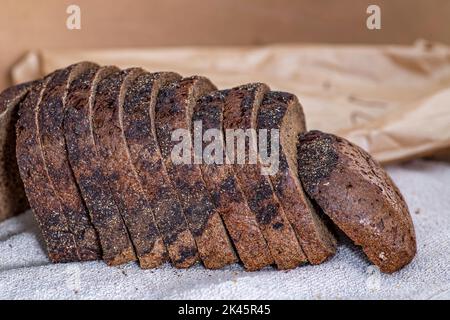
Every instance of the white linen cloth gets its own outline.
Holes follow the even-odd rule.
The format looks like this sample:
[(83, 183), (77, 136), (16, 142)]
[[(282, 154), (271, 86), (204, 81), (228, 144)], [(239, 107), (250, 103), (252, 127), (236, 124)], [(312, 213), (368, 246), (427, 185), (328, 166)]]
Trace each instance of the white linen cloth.
[(234, 265), (221, 270), (211, 271), (199, 266), (186, 270), (177, 270), (168, 264), (153, 270), (141, 270), (135, 262), (118, 267), (108, 267), (102, 261), (85, 263), (51, 264), (47, 258), (37, 226), (30, 212), (8, 220), (0, 224), (0, 299), (196, 299), (408, 299), (450, 299), (450, 164), (419, 160), (400, 165), (388, 167), (388, 171), (406, 198), (415, 226), (419, 251), (410, 265), (391, 275), (379, 273), (365, 257), (360, 249), (351, 244), (349, 240), (341, 237), (338, 251), (330, 261), (318, 266), (305, 265), (289, 271), (280, 271), (270, 268), (257, 272), (245, 272), (240, 265)]

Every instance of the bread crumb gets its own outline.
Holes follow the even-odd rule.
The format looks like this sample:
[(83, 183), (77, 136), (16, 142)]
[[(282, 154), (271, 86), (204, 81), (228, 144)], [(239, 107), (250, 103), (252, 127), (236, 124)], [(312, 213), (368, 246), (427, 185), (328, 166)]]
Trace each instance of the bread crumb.
[(385, 253), (384, 252), (380, 252), (379, 257), (380, 259), (384, 261), (386, 258)]
[(416, 214), (420, 214), (421, 210), (422, 209), (418, 208), (413, 212)]

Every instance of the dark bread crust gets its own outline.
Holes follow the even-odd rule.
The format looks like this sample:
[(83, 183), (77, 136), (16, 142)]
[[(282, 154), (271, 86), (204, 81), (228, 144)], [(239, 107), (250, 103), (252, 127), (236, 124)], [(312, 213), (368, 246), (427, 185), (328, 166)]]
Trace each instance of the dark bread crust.
[(62, 209), (62, 213), (66, 216), (69, 228), (74, 235), (78, 250), (80, 261), (97, 260), (101, 257), (101, 250), (97, 234), (90, 220), (89, 214), (80, 193), (68, 160), (64, 136), (63, 122), (64, 118), (65, 100), (71, 79), (87, 69), (96, 66), (90, 63), (81, 63), (56, 71), (48, 83), (43, 93), (42, 99), (37, 109), (37, 115), (39, 131), (39, 140), (48, 176), (57, 196), (59, 197)]
[(398, 270), (410, 262), (416, 253), (416, 242), (413, 224), (406, 203), (397, 187), (388, 175), (374, 159), (364, 150), (342, 138), (317, 131), (312, 131), (299, 136), (298, 156), (299, 174), (306, 191), (341, 230), (354, 241), (356, 245), (360, 245), (370, 260), (379, 267), (381, 271), (390, 273)]
[[(254, 213), (250, 210), (239, 186), (231, 165), (210, 163), (200, 165), (204, 181), (211, 195), (224, 222), (233, 243), (242, 262), (247, 270), (251, 271), (258, 270), (273, 263), (273, 259), (269, 249), (256, 220)], [(194, 110), (192, 122), (201, 121), (202, 125), (202, 135), (209, 129), (216, 129), (223, 132), (223, 112), (227, 91), (216, 91), (212, 93), (204, 96), (198, 100)], [(215, 142), (221, 145), (221, 147), (225, 152), (225, 140), (223, 138)], [(210, 143), (204, 141), (202, 151)], [(224, 152), (219, 156), (225, 156)]]
[(16, 157), (16, 134), (15, 129), (18, 118), (18, 108), (25, 98), (28, 93), (36, 82), (30, 82), (18, 85), (9, 88), (0, 93), (0, 222), (8, 218), (23, 212), (29, 208), (25, 193), (23, 184), (21, 180)]
[(306, 124), (302, 108), (295, 95), (283, 92), (275, 92), (271, 91), (265, 95), (258, 112), (257, 125), (258, 129), (277, 129), (280, 133), (279, 160), (279, 170), (273, 175), (269, 175), (275, 192), (295, 232), (303, 250), (312, 264), (320, 264), (334, 254), (336, 250), (336, 240), (317, 214), (304, 192), (297, 174), (297, 152), (296, 148), (298, 135), (306, 130)]
[[(241, 165), (237, 164), (233, 165), (233, 169), (250, 207), (255, 214), (259, 226), (268, 244), (275, 262), (280, 269), (287, 269), (294, 268), (303, 263), (306, 262), (306, 258), (299, 244), (294, 231), (285, 215), (284, 211), (275, 195), (268, 177), (261, 174), (260, 163), (254, 165), (250, 164)], [(244, 130), (253, 128), (256, 129), (256, 116), (264, 95), (270, 90), (266, 85), (258, 83), (241, 86), (231, 89), (227, 97), (224, 112), (224, 129), (240, 129)], [(248, 156), (249, 150), (247, 147), (246, 153)]]
[(219, 214), (215, 207), (203, 181), (199, 166), (191, 164), (173, 164), (171, 157), (172, 148), (179, 143), (171, 140), (172, 132), (177, 129), (184, 129), (191, 142), (190, 132), (192, 112), (196, 101), (199, 97), (216, 89), (208, 79), (201, 77), (191, 77), (172, 84), (161, 89), (155, 108), (155, 123), (157, 138), (163, 161), (169, 176), (178, 193), (190, 229), (195, 239), (200, 256), (206, 268), (216, 269), (237, 261), (233, 248)]
[(154, 268), (167, 261), (168, 255), (155, 221), (148, 201), (144, 194), (137, 174), (131, 161), (126, 143), (121, 128), (120, 111), (124, 98), (126, 90), (137, 77), (145, 71), (141, 69), (128, 69), (113, 73), (104, 78), (98, 83), (92, 116), (94, 137), (98, 152), (102, 160), (104, 174), (107, 179), (104, 183), (109, 184), (113, 193), (113, 197), (119, 208), (142, 268)]
[(104, 164), (98, 153), (93, 134), (92, 121), (92, 105), (94, 101), (98, 82), (112, 73), (119, 70), (114, 67), (104, 67), (99, 69), (92, 68), (81, 74), (73, 80), (69, 88), (66, 100), (66, 111), (64, 123), (64, 130), (69, 160), (82, 195), (90, 214), (92, 222), (98, 233), (103, 253), (103, 260), (110, 265), (116, 265), (136, 260), (133, 247), (123, 220), (115, 202), (103, 171)]
[(29, 203), (40, 228), (47, 247), (48, 255), (52, 262), (70, 262), (79, 260), (79, 256), (74, 236), (70, 231), (66, 217), (62, 213), (63, 211), (59, 199), (50, 184), (39, 144), (36, 114), (37, 107), (41, 100), (43, 91), (53, 75), (49, 75), (44, 79), (36, 84), (20, 107), (19, 112), (19, 118), (16, 125), (17, 131), (17, 137), (16, 152), (19, 169)]
[(144, 73), (137, 77), (128, 87), (121, 112), (122, 128), (133, 165), (138, 175), (150, 208), (152, 209), (157, 225), (170, 256), (173, 265), (178, 268), (188, 268), (198, 261), (197, 247), (185, 219), (182, 206), (178, 200), (176, 191), (171, 183), (163, 165), (152, 125), (153, 121), (152, 116), (158, 93), (161, 87), (181, 79), (178, 74), (162, 72), (164, 73)]

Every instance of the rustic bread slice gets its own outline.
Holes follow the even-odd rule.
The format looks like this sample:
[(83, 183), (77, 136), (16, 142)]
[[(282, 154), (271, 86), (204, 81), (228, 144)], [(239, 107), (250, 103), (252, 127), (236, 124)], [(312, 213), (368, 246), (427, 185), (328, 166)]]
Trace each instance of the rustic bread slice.
[(297, 171), (297, 147), (298, 135), (306, 130), (306, 125), (303, 110), (296, 96), (288, 93), (271, 91), (265, 94), (257, 116), (257, 125), (258, 131), (262, 129), (273, 130), (278, 130), (280, 138), (279, 153), (279, 166), (275, 173), (269, 176), (276, 195), (280, 201), (288, 219), (295, 231), (300, 244), (311, 264), (320, 264), (336, 252), (336, 240), (316, 212), (303, 190)]
[(47, 247), (48, 255), (52, 262), (64, 262), (79, 261), (79, 256), (74, 236), (70, 231), (66, 217), (64, 216), (61, 204), (49, 180), (39, 144), (36, 111), (41, 100), (43, 91), (53, 75), (49, 75), (44, 79), (33, 86), (33, 88), (25, 100), (21, 105), (19, 111), (19, 118), (16, 125), (17, 138), (16, 151), (18, 166), (28, 200), (40, 228)]
[(42, 99), (37, 109), (37, 114), (39, 134), (39, 140), (47, 173), (57, 196), (59, 197), (62, 208), (62, 212), (66, 217), (68, 222), (68, 226), (75, 238), (80, 258), (81, 261), (98, 260), (101, 256), (101, 250), (97, 234), (90, 220), (89, 214), (80, 193), (68, 160), (64, 136), (64, 130), (63, 126), (65, 103), (68, 88), (72, 79), (82, 72), (95, 66), (91, 63), (81, 63), (56, 71), (49, 81), (43, 93)]
[[(256, 220), (254, 213), (250, 210), (239, 186), (231, 166), (224, 163), (210, 163), (202, 163), (201, 168), (203, 178), (230, 235), (238, 254), (246, 269), (250, 271), (258, 270), (273, 263), (273, 259), (269, 249)], [(204, 96), (198, 100), (193, 113), (193, 125), (197, 122), (201, 122), (201, 136), (203, 137), (207, 130), (214, 129), (218, 130), (223, 134), (223, 110), (228, 91), (215, 91), (210, 94)], [(222, 149), (218, 156), (222, 158), (225, 156), (225, 141), (222, 135), (217, 142), (214, 140), (216, 151)], [(202, 150), (206, 150), (210, 142), (204, 140)]]
[(32, 82), (11, 87), (0, 93), (0, 222), (24, 211), (28, 208), (28, 204), (17, 164), (16, 153), (16, 138), (15, 127), (17, 122), (19, 105), (25, 98), (36, 82)]
[(219, 214), (212, 201), (204, 183), (199, 166), (192, 164), (175, 164), (172, 160), (171, 154), (174, 146), (179, 143), (172, 140), (172, 133), (178, 129), (184, 129), (185, 141), (189, 143), (187, 152), (191, 151), (192, 138), (190, 132), (193, 108), (197, 99), (201, 96), (216, 89), (208, 79), (201, 77), (186, 78), (162, 88), (157, 99), (154, 118), (157, 138), (163, 161), (170, 178), (178, 193), (190, 229), (195, 239), (200, 256), (206, 268), (220, 268), (228, 264), (236, 262), (237, 259)]
[(98, 153), (93, 134), (92, 121), (92, 108), (98, 83), (104, 78), (119, 70), (114, 67), (104, 67), (99, 69), (92, 67), (74, 78), (69, 88), (66, 100), (66, 112), (64, 122), (64, 131), (70, 164), (84, 200), (91, 216), (91, 220), (98, 233), (103, 255), (103, 260), (110, 265), (116, 265), (136, 260), (133, 247), (123, 220), (112, 196), (111, 188), (105, 183), (106, 179), (103, 170), (104, 165)]
[(381, 271), (391, 273), (401, 268), (410, 262), (416, 253), (416, 244), (414, 228), (406, 203), (397, 187), (388, 175), (374, 159), (366, 152), (357, 146), (340, 137), (318, 131), (313, 131), (300, 135), (298, 143), (298, 164), (299, 174), (306, 191), (341, 230), (354, 241), (356, 245), (360, 245), (370, 260), (379, 267)]
[(167, 251), (155, 222), (150, 206), (141, 186), (138, 176), (131, 161), (124, 137), (121, 130), (120, 109), (123, 103), (126, 90), (137, 77), (145, 71), (136, 68), (115, 72), (102, 79), (97, 86), (96, 96), (92, 110), (93, 132), (96, 145), (103, 164), (103, 170), (106, 180), (102, 182), (110, 185), (113, 196), (119, 208), (142, 268), (155, 268), (168, 260)]
[(186, 222), (180, 202), (176, 191), (172, 185), (162, 162), (155, 135), (152, 116), (158, 93), (161, 87), (178, 80), (182, 77), (174, 73), (162, 72), (164, 73), (145, 73), (140, 75), (130, 84), (126, 93), (124, 103), (119, 106), (122, 129), (133, 165), (139, 177), (141, 185), (145, 192), (149, 207), (152, 209), (157, 225), (167, 249), (173, 265), (178, 268), (185, 268), (189, 267), (198, 261), (197, 247)]
[[(281, 269), (287, 269), (294, 268), (300, 264), (306, 262), (306, 257), (302, 250), (294, 232), (278, 200), (275, 195), (268, 177), (262, 174), (259, 161), (257, 164), (238, 164), (233, 165), (233, 169), (250, 207), (251, 210), (255, 213), (258, 224), (266, 240), (276, 264)], [(259, 108), (264, 96), (269, 90), (268, 86), (258, 83), (241, 86), (231, 89), (227, 97), (224, 109), (224, 129), (240, 129), (244, 130), (251, 129), (256, 129), (256, 118)], [(246, 149), (246, 163), (249, 161), (248, 155), (254, 146), (250, 143)], [(227, 145), (227, 150), (231, 148)]]

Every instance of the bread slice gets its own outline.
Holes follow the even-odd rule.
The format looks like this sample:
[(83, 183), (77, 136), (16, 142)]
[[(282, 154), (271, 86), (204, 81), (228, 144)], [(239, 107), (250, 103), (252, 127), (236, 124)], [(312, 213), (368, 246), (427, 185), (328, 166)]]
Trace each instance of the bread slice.
[(154, 118), (157, 138), (163, 161), (169, 176), (178, 193), (190, 229), (195, 239), (200, 256), (205, 266), (209, 268), (216, 269), (237, 261), (233, 248), (219, 214), (212, 201), (204, 183), (199, 166), (192, 164), (175, 164), (172, 160), (171, 155), (173, 147), (179, 143), (172, 140), (172, 133), (177, 129), (184, 129), (186, 141), (193, 142), (190, 133), (192, 114), (195, 103), (199, 97), (216, 89), (208, 79), (201, 77), (186, 78), (162, 88), (158, 96)]
[(276, 195), (280, 201), (285, 213), (295, 232), (302, 248), (311, 264), (320, 264), (336, 252), (336, 240), (316, 212), (311, 203), (305, 195), (297, 173), (297, 145), (298, 135), (306, 130), (306, 125), (303, 110), (296, 96), (288, 93), (271, 91), (265, 94), (257, 116), (257, 127), (259, 132), (261, 129), (278, 130), (280, 138), (279, 153), (279, 166), (275, 173), (269, 176)]
[(17, 140), (16, 143), (16, 151), (18, 166), (28, 200), (40, 228), (47, 247), (48, 255), (52, 262), (69, 262), (80, 260), (75, 239), (69, 228), (67, 219), (64, 215), (60, 201), (51, 185), (45, 166), (38, 138), (39, 134), (37, 124), (37, 108), (42, 98), (42, 94), (47, 84), (52, 78), (53, 74), (35, 84), (25, 100), (20, 106), (19, 111), (19, 118), (16, 125)]
[(23, 212), (29, 207), (26, 197), (22, 181), (21, 180), (16, 158), (16, 137), (15, 128), (18, 116), (18, 107), (32, 88), (35, 82), (31, 82), (11, 87), (0, 93), (0, 222), (15, 215)]
[(103, 165), (103, 173), (108, 178), (104, 182), (111, 187), (113, 197), (118, 205), (142, 268), (154, 268), (167, 261), (168, 256), (148, 201), (143, 192), (138, 175), (131, 161), (128, 149), (121, 129), (120, 110), (124, 100), (126, 90), (135, 79), (145, 71), (141, 69), (128, 69), (115, 72), (102, 79), (97, 86), (96, 96), (92, 111), (94, 139)]
[[(258, 270), (273, 263), (273, 259), (269, 249), (259, 227), (254, 214), (249, 208), (236, 179), (231, 165), (216, 163), (204, 163), (200, 166), (202, 172), (203, 178), (212, 197), (223, 220), (238, 254), (246, 269), (250, 271)], [(223, 110), (228, 91), (215, 91), (198, 99), (193, 115), (193, 123), (200, 122), (202, 126), (202, 136), (210, 129), (216, 129), (223, 133)], [(225, 155), (225, 141), (222, 135), (218, 141), (214, 141), (216, 148), (220, 145), (223, 151), (219, 156), (223, 158)], [(209, 142), (204, 141), (202, 151), (208, 146)]]
[(49, 81), (43, 93), (42, 99), (37, 109), (37, 114), (39, 134), (39, 141), (41, 148), (47, 173), (50, 179), (50, 182), (60, 200), (62, 212), (67, 218), (69, 228), (74, 235), (78, 250), (79, 256), (81, 261), (98, 260), (101, 256), (101, 250), (97, 234), (90, 220), (88, 211), (83, 201), (68, 161), (67, 153), (65, 144), (63, 123), (64, 117), (65, 101), (68, 88), (72, 79), (82, 72), (96, 65), (89, 63), (79, 63), (60, 70), (56, 71)]
[(184, 216), (182, 207), (178, 199), (177, 193), (171, 183), (163, 165), (155, 136), (154, 125), (151, 112), (154, 116), (154, 108), (158, 93), (161, 87), (178, 80), (182, 77), (174, 73), (162, 72), (164, 73), (143, 73), (130, 83), (125, 95), (124, 103), (119, 106), (122, 130), (125, 138), (130, 157), (139, 179), (149, 206), (153, 212), (157, 225), (167, 249), (173, 265), (178, 268), (185, 268), (189, 267), (198, 261), (197, 247)]
[(306, 191), (332, 220), (356, 245), (360, 245), (370, 260), (384, 272), (390, 273), (400, 269), (412, 260), (416, 252), (416, 242), (414, 229), (407, 205), (400, 192), (389, 176), (369, 154), (357, 146), (340, 137), (318, 131), (311, 131), (300, 135), (298, 143), (298, 160), (299, 174)]
[(123, 220), (112, 196), (112, 190), (106, 182), (107, 178), (103, 172), (104, 164), (99, 155), (93, 134), (92, 115), (92, 110), (98, 83), (109, 75), (119, 70), (114, 67), (104, 67), (99, 69), (94, 66), (74, 78), (69, 88), (66, 100), (66, 112), (64, 122), (64, 131), (70, 164), (84, 200), (91, 216), (91, 220), (98, 233), (103, 255), (103, 260), (110, 265), (116, 265), (136, 260), (133, 247)]
[[(306, 262), (306, 257), (302, 250), (294, 232), (280, 204), (273, 191), (269, 178), (261, 173), (259, 162), (258, 164), (237, 164), (233, 165), (233, 169), (250, 207), (255, 214), (259, 226), (268, 244), (276, 264), (281, 269), (287, 269), (294, 268), (300, 264)], [(231, 89), (227, 97), (224, 109), (224, 129), (256, 129), (256, 117), (264, 95), (270, 90), (265, 84), (256, 83), (241, 86)], [(253, 145), (249, 145), (246, 149), (246, 163), (248, 163), (248, 155)], [(227, 145), (227, 149), (231, 148)]]

